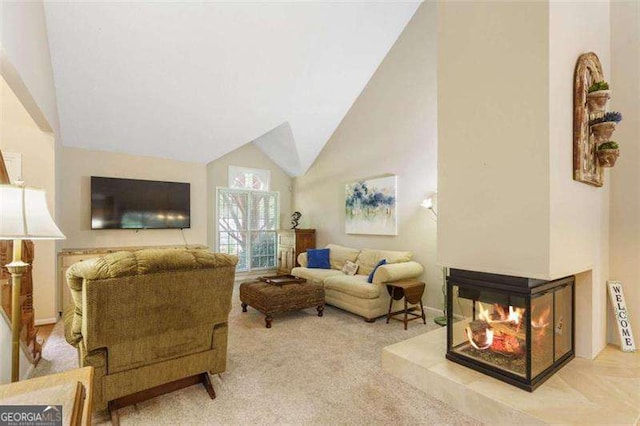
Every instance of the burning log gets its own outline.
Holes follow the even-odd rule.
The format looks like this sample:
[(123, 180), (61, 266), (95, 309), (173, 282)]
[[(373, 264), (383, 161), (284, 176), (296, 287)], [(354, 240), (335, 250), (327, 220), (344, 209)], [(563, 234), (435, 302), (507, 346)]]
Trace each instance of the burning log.
[(525, 330), (512, 323), (495, 322), (490, 324), (496, 334), (510, 335), (525, 340)]
[(484, 350), (492, 346), (493, 338), (493, 332), (490, 327), (489, 323), (483, 320), (476, 320), (469, 323), (469, 327), (466, 328), (467, 337), (469, 341), (473, 347), (479, 350)]
[(510, 356), (518, 356), (524, 354), (524, 349), (520, 343), (517, 337), (513, 335), (505, 334), (499, 332), (494, 335), (492, 343), (490, 347), (492, 351), (505, 355)]

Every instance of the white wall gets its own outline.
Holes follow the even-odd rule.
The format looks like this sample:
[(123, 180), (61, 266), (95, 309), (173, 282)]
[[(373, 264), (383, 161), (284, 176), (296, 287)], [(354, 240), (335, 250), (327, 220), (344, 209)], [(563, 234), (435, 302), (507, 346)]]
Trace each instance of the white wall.
[[(0, 149), (7, 152), (16, 152), (22, 154), (23, 179), (26, 185), (44, 189), (47, 194), (47, 200), (50, 211), (53, 215), (55, 191), (55, 142), (52, 134), (42, 131), (36, 124), (7, 84), (4, 79), (0, 77)], [(35, 241), (35, 258), (33, 264), (33, 303), (36, 323), (49, 322), (55, 321), (55, 241)]]
[[(614, 135), (621, 147), (621, 154), (610, 175), (611, 199), (610, 230), (611, 242), (610, 261), (611, 279), (622, 281), (637, 345), (640, 340), (640, 140), (640, 3), (636, 1), (618, 1), (611, 2), (611, 70), (610, 79), (612, 90), (610, 109), (622, 112), (624, 119), (618, 127)], [(609, 342), (620, 343), (614, 321), (610, 320)]]
[(506, 2), (478, 1), (474, 2), (440, 2), (439, 15), (438, 79), (439, 187), (440, 214), (438, 228), (438, 262), (448, 266), (477, 271), (541, 278), (548, 277), (549, 218), (548, 105), (548, 5), (544, 2)]
[[(303, 176), (295, 178), (294, 209), (302, 212), (302, 227), (317, 228), (318, 246), (335, 243), (358, 248), (373, 248), (413, 251), (415, 260), (425, 266), (426, 274), (422, 277), (428, 284), (425, 300), (429, 306), (442, 309), (441, 274), (435, 258), (436, 224), (432, 213), (419, 206), (425, 195), (437, 189), (437, 159), (436, 12), (436, 3), (428, 2), (422, 4), (365, 88), (353, 105), (309, 171)], [(345, 234), (345, 211), (344, 198), (345, 184), (353, 180), (393, 173), (398, 176), (398, 236), (362, 236)]]
[(191, 183), (191, 229), (185, 229), (184, 233), (189, 244), (207, 244), (207, 195), (206, 166), (202, 164), (92, 150), (63, 147), (58, 175), (60, 183), (61, 216), (58, 221), (58, 225), (68, 238), (63, 243), (63, 248), (77, 248), (176, 245), (184, 244), (180, 230), (91, 230), (90, 217), (91, 202), (90, 185), (90, 176), (97, 176), (180, 182)]
[(21, 2), (0, 2), (1, 25), (0, 38), (1, 50), (0, 54), (6, 57), (29, 90), (30, 94), (44, 114), (53, 131), (58, 134), (59, 127), (57, 103), (47, 32), (43, 1), (34, 0)]
[(440, 189), (439, 260), (445, 264), (473, 270), (547, 279), (577, 274), (576, 287), (577, 311), (576, 354), (586, 357), (594, 357), (605, 345), (606, 311), (606, 282), (608, 278), (609, 230), (608, 177), (604, 188), (595, 188), (572, 180), (573, 124), (573, 80), (576, 61), (581, 53), (594, 50), (600, 57), (606, 77), (609, 71), (609, 1), (575, 2), (556, 1), (522, 2), (444, 2), (440, 3), (439, 86), (439, 183)]
[[(549, 6), (549, 95), (549, 137), (550, 191), (550, 264), (549, 277), (556, 278), (582, 272), (577, 278), (576, 291), (579, 298), (591, 295), (591, 303), (577, 304), (576, 317), (581, 319), (576, 324), (576, 333), (580, 335), (591, 334), (593, 339), (577, 339), (576, 353), (594, 356), (605, 346), (606, 324), (606, 282), (609, 277), (609, 190), (611, 183), (609, 173), (605, 173), (605, 184), (601, 189), (573, 180), (573, 78), (577, 59), (581, 53), (592, 51), (599, 56), (606, 81), (610, 79), (609, 1), (576, 2), (550, 1)], [(584, 331), (580, 328), (591, 328)]]
[(228, 187), (228, 169), (230, 165), (250, 168), (265, 169), (271, 171), (270, 182), (270, 190), (280, 192), (280, 228), (289, 228), (292, 198), (291, 194), (292, 188), (292, 179), (251, 142), (212, 162), (207, 165), (207, 175), (208, 197), (207, 204), (210, 227), (209, 225), (208, 242), (211, 250), (216, 250), (216, 206), (216, 187)]

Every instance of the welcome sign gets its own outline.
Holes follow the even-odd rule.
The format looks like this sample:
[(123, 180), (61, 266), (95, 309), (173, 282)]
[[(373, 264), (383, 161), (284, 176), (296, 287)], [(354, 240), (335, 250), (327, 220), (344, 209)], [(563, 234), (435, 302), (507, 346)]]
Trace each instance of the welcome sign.
[(632, 352), (636, 350), (635, 343), (633, 337), (632, 331), (623, 291), (622, 284), (620, 281), (609, 281), (608, 284), (610, 298), (618, 328), (621, 342), (621, 349), (625, 352)]

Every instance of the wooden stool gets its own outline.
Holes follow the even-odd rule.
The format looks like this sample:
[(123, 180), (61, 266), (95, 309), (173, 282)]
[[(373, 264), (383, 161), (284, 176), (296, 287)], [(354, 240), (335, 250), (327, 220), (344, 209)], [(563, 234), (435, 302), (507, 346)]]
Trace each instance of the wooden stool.
[[(406, 331), (408, 322), (417, 319), (422, 318), (425, 325), (426, 319), (423, 307), (422, 298), (426, 283), (412, 280), (407, 280), (387, 283), (386, 282), (387, 290), (391, 296), (390, 300), (386, 324), (392, 319), (404, 322), (404, 328)], [(404, 299), (404, 310), (391, 312), (393, 301)], [(421, 313), (419, 314), (413, 312), (417, 307), (408, 308), (408, 303), (413, 304), (419, 304)], [(395, 318), (399, 314), (403, 314), (403, 318)], [(410, 314), (414, 318), (407, 318)]]

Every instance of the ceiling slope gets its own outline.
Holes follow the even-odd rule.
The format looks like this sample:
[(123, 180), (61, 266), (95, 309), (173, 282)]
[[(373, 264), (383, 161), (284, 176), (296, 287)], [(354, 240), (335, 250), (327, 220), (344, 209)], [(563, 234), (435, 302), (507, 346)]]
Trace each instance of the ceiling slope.
[(300, 176), (304, 171), (300, 162), (298, 151), (289, 122), (283, 124), (270, 131), (254, 140), (253, 143), (286, 173), (290, 176)]
[(413, 15), (420, 3), (192, 3), (46, 2), (45, 7), (60, 119), (63, 145), (160, 157), (196, 162), (209, 162), (287, 123), (285, 146), (293, 143), (299, 163), (287, 171), (299, 175), (309, 167)]

